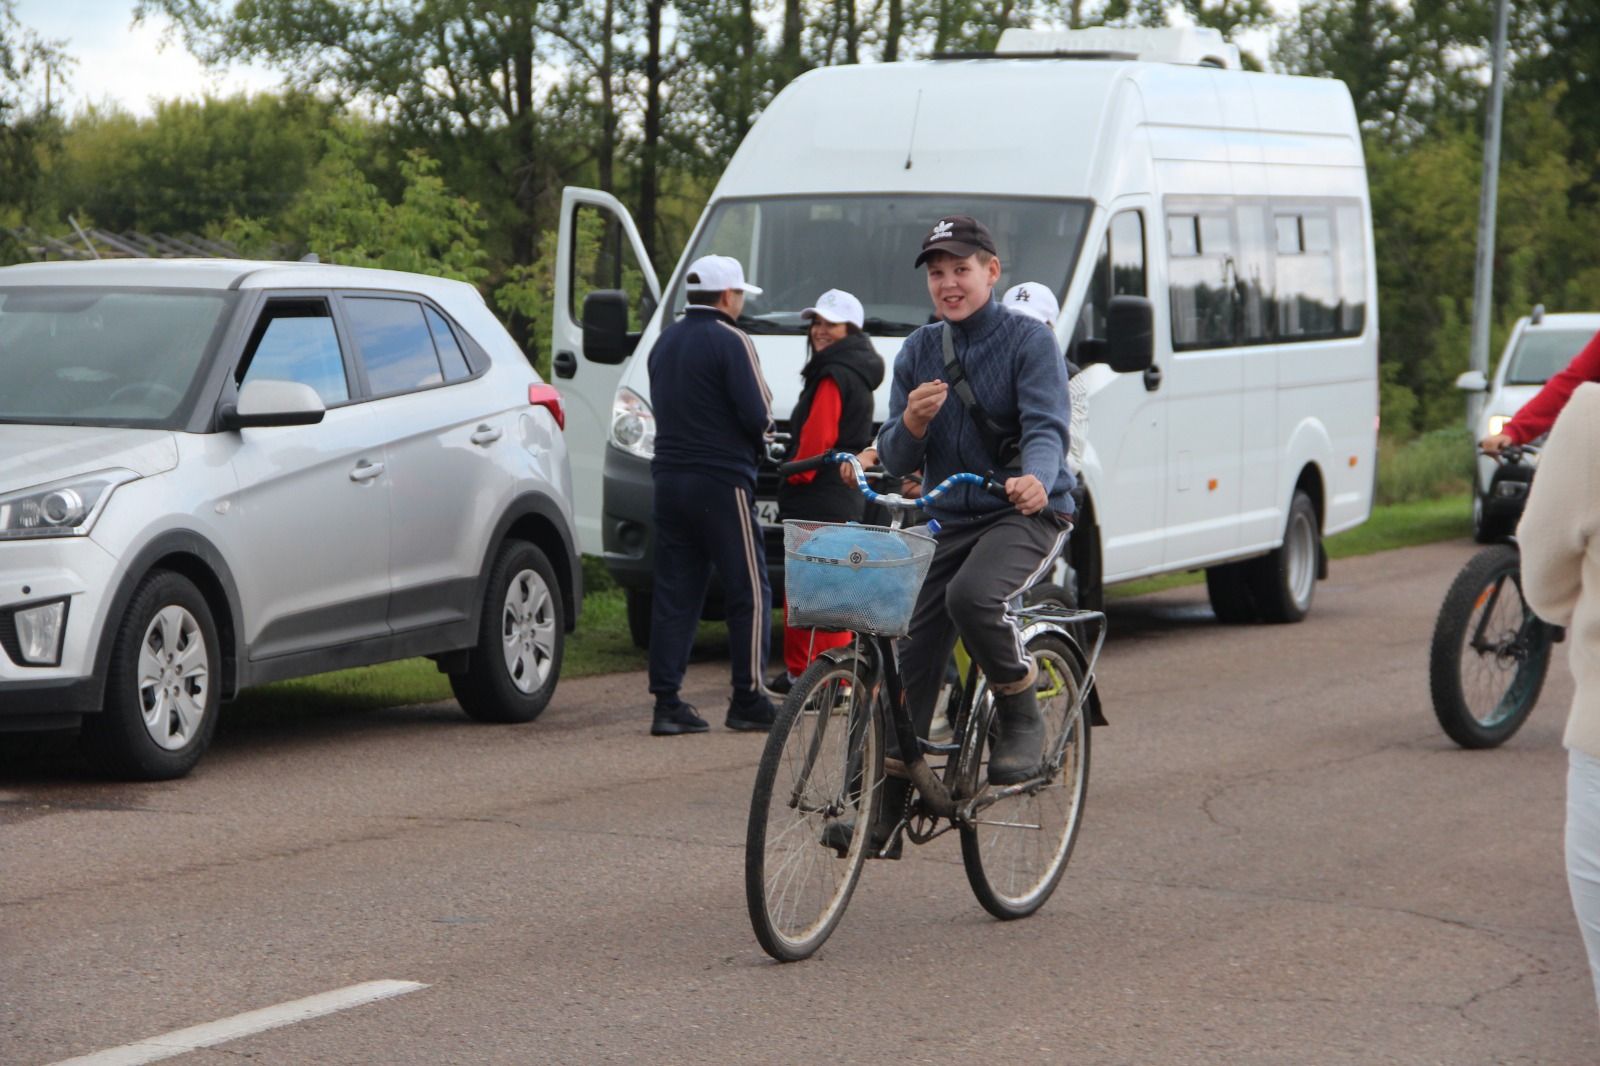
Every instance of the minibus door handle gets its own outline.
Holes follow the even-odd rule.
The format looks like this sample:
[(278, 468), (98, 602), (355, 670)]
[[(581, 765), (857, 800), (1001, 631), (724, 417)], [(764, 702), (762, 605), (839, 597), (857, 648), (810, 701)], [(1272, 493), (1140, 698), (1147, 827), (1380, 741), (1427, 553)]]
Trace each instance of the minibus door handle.
[(1144, 387), (1147, 391), (1154, 392), (1160, 388), (1162, 380), (1162, 369), (1157, 365), (1152, 365), (1143, 372)]
[(552, 362), (553, 368), (557, 377), (569, 379), (574, 377), (578, 367), (577, 359), (574, 353), (564, 350), (556, 353)]

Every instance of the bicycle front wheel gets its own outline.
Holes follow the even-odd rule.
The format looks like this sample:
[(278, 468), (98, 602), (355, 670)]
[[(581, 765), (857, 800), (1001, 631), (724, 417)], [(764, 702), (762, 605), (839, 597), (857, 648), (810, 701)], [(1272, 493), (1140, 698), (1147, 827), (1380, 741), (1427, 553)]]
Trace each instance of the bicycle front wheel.
[(1444, 732), (1465, 749), (1493, 748), (1505, 742), (1524, 724), (1538, 698), (1547, 674), (1553, 637), (1552, 628), (1537, 618), (1523, 597), (1520, 580), (1520, 553), (1514, 545), (1494, 545), (1476, 554), (1455, 578), (1441, 606), (1430, 646), (1430, 690), (1436, 718)]
[[(1044, 770), (1037, 783), (1016, 794), (998, 800), (978, 810), (971, 825), (963, 826), (960, 833), (963, 861), (974, 895), (990, 914), (1004, 920), (1026, 917), (1039, 909), (1053, 893), (1070, 858), (1080, 826), (1087, 789), (1090, 760), (1090, 729), (1084, 713), (1084, 673), (1077, 655), (1063, 636), (1046, 632), (1030, 640), (1027, 648), (1039, 667), (1036, 692), (1046, 728)], [(971, 761), (968, 784), (973, 790), (987, 778), (987, 752), (993, 740), (993, 699), (984, 697), (978, 722), (980, 755)]]
[(794, 685), (769, 733), (756, 778), (747, 831), (745, 874), (747, 905), (756, 937), (765, 951), (780, 962), (808, 958), (825, 942), (842, 916), (860, 875), (881, 780), (880, 728), (860, 661), (854, 656), (824, 657), (814, 662)]

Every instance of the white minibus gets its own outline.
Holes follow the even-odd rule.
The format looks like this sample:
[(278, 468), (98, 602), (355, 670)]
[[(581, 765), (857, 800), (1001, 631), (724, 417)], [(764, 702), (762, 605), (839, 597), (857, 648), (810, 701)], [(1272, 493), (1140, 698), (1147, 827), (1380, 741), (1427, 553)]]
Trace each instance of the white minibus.
[[(1047, 283), (1061, 299), (1056, 337), (1087, 385), (1089, 407), (1079, 520), (1058, 576), (1089, 606), (1106, 586), (1164, 572), (1205, 569), (1211, 604), (1222, 621), (1297, 621), (1309, 609), (1316, 579), (1327, 574), (1322, 538), (1365, 521), (1374, 499), (1378, 402), (1376, 278), (1364, 154), (1351, 97), (1340, 81), (1241, 71), (1237, 50), (1208, 29), (1005, 32), (994, 55), (816, 69), (788, 85), (762, 114), (731, 159), (666, 286), (658, 286), (628, 212), (608, 194), (568, 187), (563, 199), (552, 346), (554, 374), (566, 400), (580, 538), (627, 590), (635, 639), (646, 637), (652, 576), (650, 459), (653, 437), (646, 355), (654, 339), (684, 308), (683, 266), (707, 252), (736, 256), (763, 295), (748, 299), (741, 324), (754, 339), (782, 429), (799, 392), (807, 338), (799, 312), (829, 287), (850, 290), (866, 305), (867, 331), (890, 367), (905, 335), (931, 318), (924, 278), (912, 265), (922, 236), (942, 215), (972, 214), (992, 229), (1004, 268), (1000, 289), (1025, 280)], [(774, 472), (757, 485), (762, 519), (776, 523)], [(768, 529), (768, 558), (776, 589), (781, 582), (781, 530)], [(886, 417), (887, 378), (878, 396), (878, 418)]]

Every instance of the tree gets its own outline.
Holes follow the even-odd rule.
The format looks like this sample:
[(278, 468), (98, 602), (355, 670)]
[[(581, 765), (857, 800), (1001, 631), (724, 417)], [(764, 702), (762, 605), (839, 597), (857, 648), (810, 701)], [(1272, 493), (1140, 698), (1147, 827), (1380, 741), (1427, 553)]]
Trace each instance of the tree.
[[(51, 97), (51, 82), (59, 84), (69, 63), (58, 42), (46, 41), (20, 23), (15, 14), (15, 0), (0, 0), (0, 208), (11, 206), (18, 214), (29, 214), (35, 207), (34, 197), (39, 190), (40, 153), (58, 142), (60, 128)], [(36, 84), (43, 82), (42, 100), (34, 97)]]

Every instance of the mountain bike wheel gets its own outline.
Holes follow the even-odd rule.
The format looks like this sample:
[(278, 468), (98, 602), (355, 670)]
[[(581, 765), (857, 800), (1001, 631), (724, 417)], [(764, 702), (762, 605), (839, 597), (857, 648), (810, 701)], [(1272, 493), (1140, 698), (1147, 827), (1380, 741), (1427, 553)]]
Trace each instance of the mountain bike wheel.
[[(963, 861), (975, 897), (990, 914), (1004, 920), (1026, 917), (1039, 909), (1053, 893), (1069, 860), (1080, 826), (1087, 789), (1090, 760), (1090, 729), (1084, 715), (1082, 693), (1084, 674), (1078, 655), (1065, 638), (1055, 633), (1042, 633), (1029, 641), (1028, 649), (1040, 668), (1036, 689), (1046, 728), (1045, 773), (1037, 785), (978, 810), (973, 825), (961, 827), (960, 836)], [(978, 725), (981, 748), (968, 773), (969, 789), (986, 780), (988, 750), (993, 738), (993, 700), (984, 696)]]
[(1547, 673), (1553, 639), (1553, 629), (1535, 616), (1523, 597), (1520, 581), (1520, 553), (1514, 545), (1489, 546), (1469, 560), (1448, 590), (1437, 619), (1430, 648), (1430, 688), (1435, 715), (1444, 732), (1460, 746), (1474, 750), (1502, 745), (1523, 725), (1537, 700)]
[(770, 731), (757, 773), (747, 831), (745, 874), (747, 904), (755, 935), (766, 953), (783, 962), (807, 958), (824, 943), (841, 918), (857, 882), (871, 833), (859, 830), (871, 824), (881, 784), (881, 724), (870, 703), (860, 661), (855, 656), (823, 657), (814, 662), (794, 685)]

